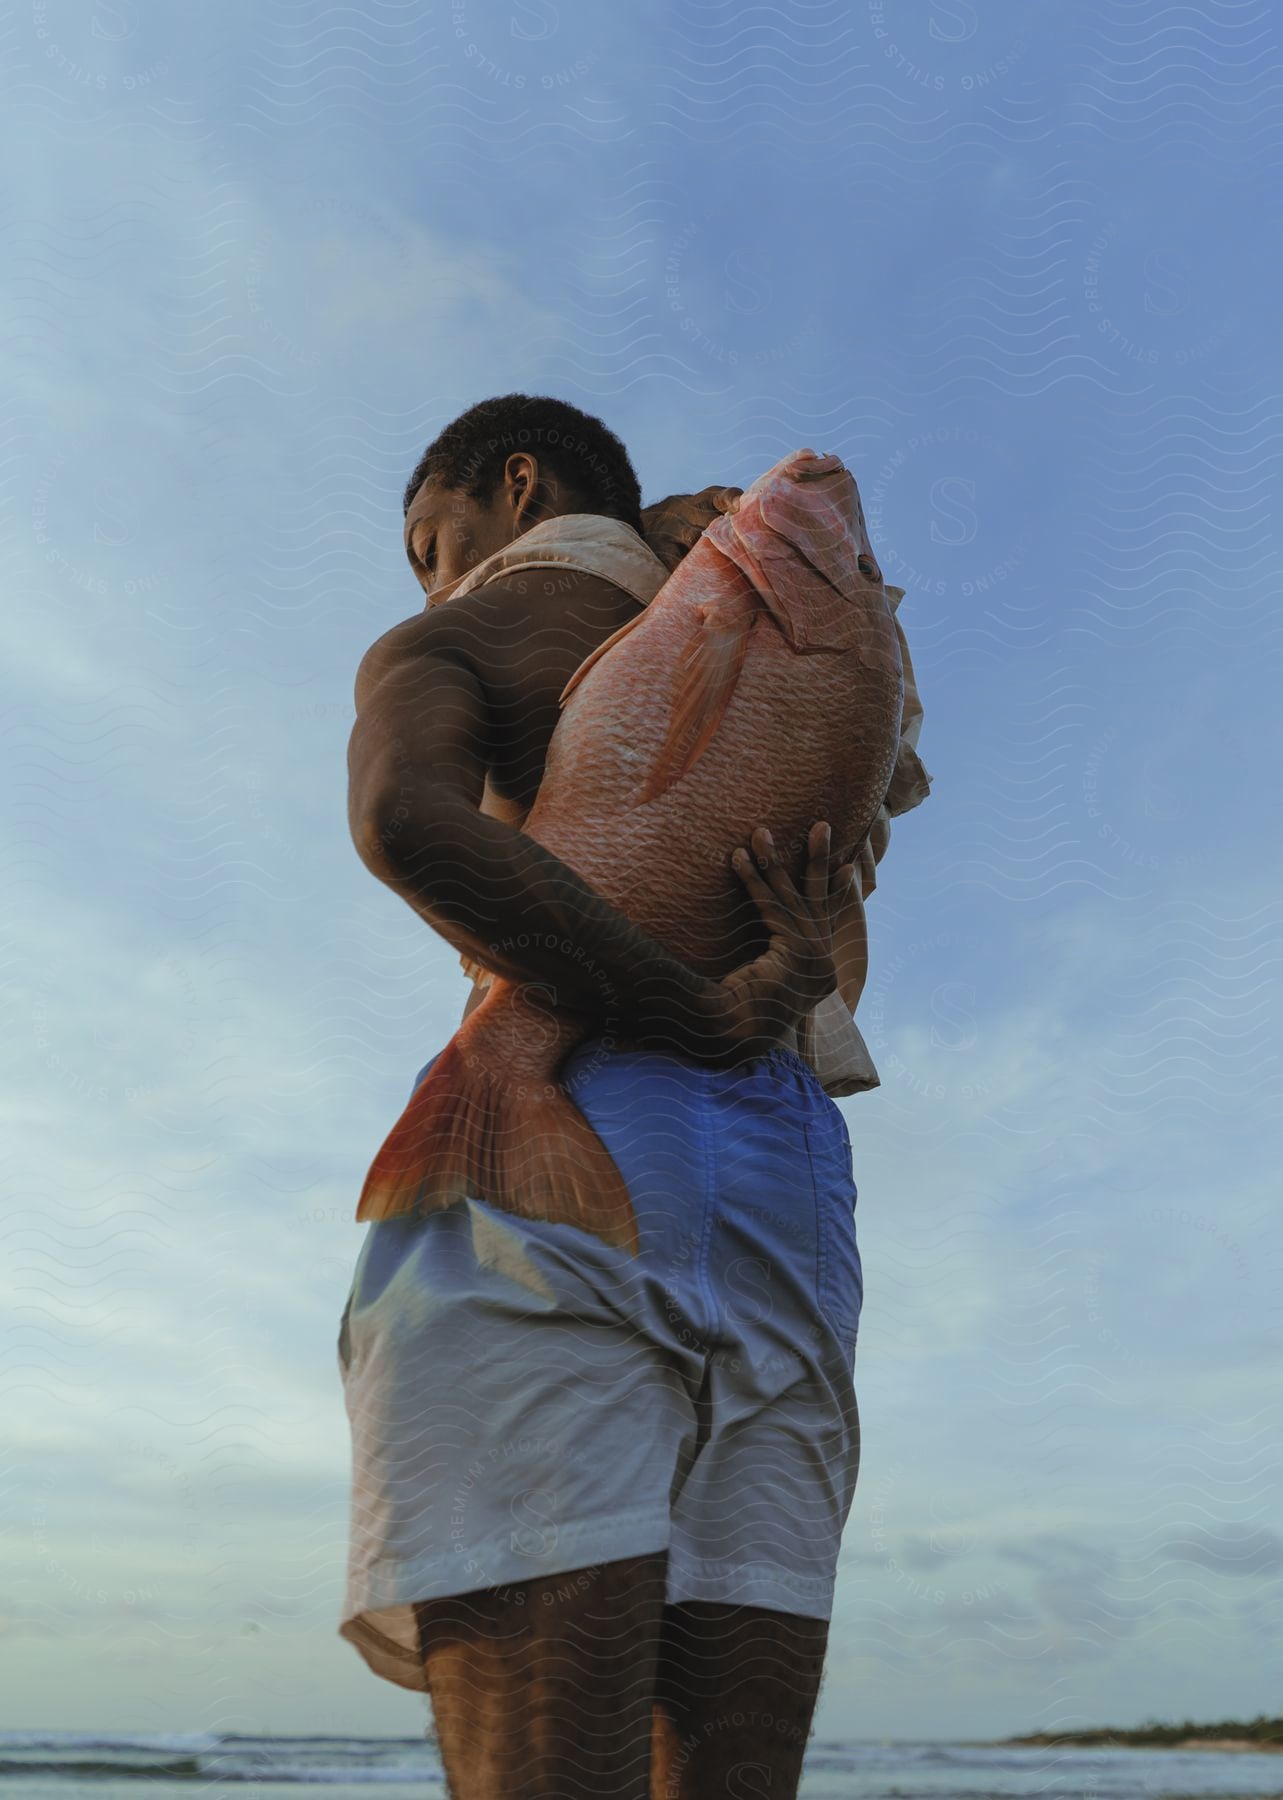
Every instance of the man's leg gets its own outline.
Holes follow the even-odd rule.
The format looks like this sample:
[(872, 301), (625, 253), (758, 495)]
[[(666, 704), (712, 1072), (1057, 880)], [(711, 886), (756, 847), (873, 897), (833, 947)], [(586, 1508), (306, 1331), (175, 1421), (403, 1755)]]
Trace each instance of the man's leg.
[(710, 1800), (727, 1795), (742, 1800), (794, 1800), (822, 1674), (829, 1629), (828, 1621), (745, 1606), (685, 1602), (665, 1607), (654, 1716), (650, 1800)]
[(666, 1553), (661, 1551), (587, 1569), (423, 1603), (415, 1606), (438, 1740), (453, 1800), (650, 1800), (649, 1769), (655, 1682), (664, 1604)]

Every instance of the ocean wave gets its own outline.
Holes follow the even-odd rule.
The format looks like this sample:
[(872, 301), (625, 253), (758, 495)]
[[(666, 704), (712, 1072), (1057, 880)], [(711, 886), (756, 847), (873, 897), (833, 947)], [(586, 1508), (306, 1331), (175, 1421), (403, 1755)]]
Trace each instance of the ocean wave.
[(269, 1737), (233, 1734), (136, 1734), (0, 1732), (0, 1776), (90, 1782), (108, 1780), (235, 1782), (330, 1785), (406, 1784), (436, 1777), (438, 1763), (430, 1735), (406, 1739), (308, 1735)]

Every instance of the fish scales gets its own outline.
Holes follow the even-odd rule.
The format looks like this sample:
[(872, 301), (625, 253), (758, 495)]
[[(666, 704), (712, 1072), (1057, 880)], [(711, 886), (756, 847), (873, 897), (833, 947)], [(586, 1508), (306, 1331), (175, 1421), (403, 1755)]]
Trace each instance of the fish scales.
[[(636, 769), (610, 754), (616, 723), (601, 724), (619, 675), (615, 659), (635, 661), (641, 670), (673, 663), (656, 641), (666, 623), (653, 601), (636, 628), (589, 673), (552, 740), (543, 786), (525, 828), (649, 934), (702, 974), (719, 978), (758, 952), (767, 936), (759, 915), (729, 863), (729, 851), (769, 818), (780, 853), (795, 869), (815, 818), (833, 822), (835, 855), (852, 856), (891, 779), (896, 745), (887, 743), (886, 719), (893, 713), (898, 731), (901, 688), (879, 670), (851, 669), (849, 654), (823, 658), (795, 656), (768, 617), (757, 627), (725, 718), (697, 765), (659, 799), (638, 805)], [(625, 733), (644, 765), (657, 759), (667, 727), (664, 683), (630, 685)], [(853, 698), (877, 721), (866, 756), (852, 737)], [(605, 801), (588, 828), (573, 799), (591, 781)]]

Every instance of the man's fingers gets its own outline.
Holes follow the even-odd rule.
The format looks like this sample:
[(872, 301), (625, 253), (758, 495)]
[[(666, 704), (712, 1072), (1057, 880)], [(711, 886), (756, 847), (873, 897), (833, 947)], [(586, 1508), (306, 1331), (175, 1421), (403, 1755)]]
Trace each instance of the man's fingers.
[(827, 821), (817, 821), (808, 832), (806, 865), (800, 890), (780, 857), (768, 827), (757, 827), (751, 834), (749, 847), (734, 850), (730, 860), (771, 933), (794, 945), (800, 955), (803, 942), (811, 947), (806, 954), (831, 941), (833, 917), (855, 878), (855, 863), (835, 865), (832, 856), (831, 829)]
[(791, 916), (795, 916), (802, 910), (803, 900), (791, 876), (780, 858), (769, 827), (757, 827), (752, 834), (751, 846), (761, 872), (782, 906), (786, 908)]
[(788, 954), (810, 954), (827, 928), (826, 921), (809, 909), (781, 861), (768, 829), (760, 826), (752, 833), (749, 851), (741, 856), (737, 851), (731, 859), (771, 934), (789, 947)]
[(739, 847), (731, 856), (732, 866), (740, 877), (769, 928), (775, 933), (788, 927), (790, 916), (781, 903), (779, 897), (759, 872), (754, 852)]
[(820, 916), (828, 898), (829, 886), (829, 861), (831, 850), (831, 829), (827, 821), (818, 821), (812, 826), (808, 836), (808, 857), (804, 880), (804, 887), (807, 903), (815, 916)]
[[(799, 887), (780, 858), (768, 827), (756, 827), (750, 837), (751, 860), (759, 880), (767, 884), (785, 916), (797, 925), (813, 924), (817, 929), (823, 929), (838, 891), (840, 871), (832, 867), (831, 828), (827, 821), (817, 821), (808, 832), (806, 865)], [(852, 865), (846, 864), (846, 874), (840, 884), (843, 890), (851, 878)]]

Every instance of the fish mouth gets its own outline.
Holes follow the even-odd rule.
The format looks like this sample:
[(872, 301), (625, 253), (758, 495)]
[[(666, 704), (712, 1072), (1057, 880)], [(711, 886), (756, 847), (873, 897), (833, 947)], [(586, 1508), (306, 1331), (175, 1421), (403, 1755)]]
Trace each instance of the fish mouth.
[(788, 461), (787, 473), (790, 478), (797, 480), (811, 479), (831, 474), (844, 467), (840, 457), (830, 453), (820, 453), (808, 448), (797, 451)]
[(799, 482), (827, 477), (840, 472), (848, 472), (840, 456), (830, 453), (822, 453), (810, 448), (803, 448), (788, 454), (761, 475), (745, 491), (721, 508), (725, 513), (733, 515), (741, 509), (742, 503), (781, 479)]

